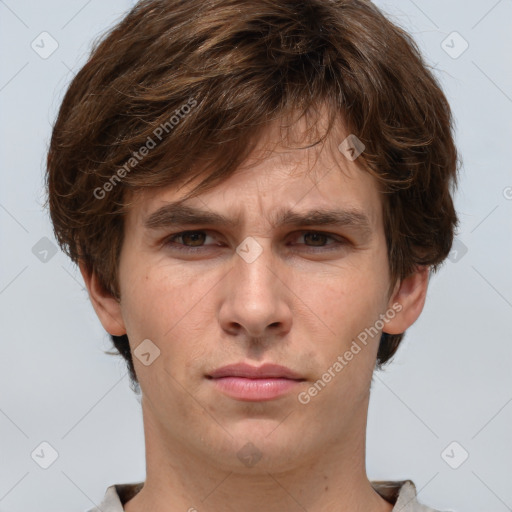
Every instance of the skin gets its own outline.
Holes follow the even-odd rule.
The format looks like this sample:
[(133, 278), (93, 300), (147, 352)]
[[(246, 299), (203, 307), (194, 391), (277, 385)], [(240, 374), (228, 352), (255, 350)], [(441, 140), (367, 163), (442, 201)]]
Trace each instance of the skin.
[[(102, 289), (95, 274), (80, 266), (94, 307), (106, 331), (116, 335), (128, 334), (132, 351), (145, 339), (151, 339), (161, 353), (148, 367), (133, 357), (140, 385), (145, 433), (147, 474), (144, 488), (124, 506), (127, 512), (157, 511), (265, 512), (290, 511), (389, 512), (393, 507), (373, 490), (365, 471), (365, 437), (371, 379), (375, 365), (380, 332), (307, 404), (300, 403), (297, 393), (306, 391), (349, 349), (354, 338), (398, 302), (402, 308), (383, 328), (390, 334), (404, 332), (421, 314), (428, 284), (428, 267), (422, 267), (402, 282), (391, 284), (383, 223), (381, 198), (375, 180), (336, 148), (347, 134), (335, 129), (324, 143), (303, 150), (280, 143), (278, 123), (268, 128), (254, 153), (229, 179), (185, 203), (238, 220), (234, 226), (208, 225), (173, 225), (153, 230), (144, 228), (144, 220), (161, 206), (184, 197), (192, 186), (165, 188), (137, 193), (126, 219), (119, 271), (121, 298), (119, 302)], [(261, 402), (242, 401), (224, 395), (205, 376), (215, 368), (242, 361), (257, 367), (269, 361), (289, 367), (306, 379), (280, 398)], [(270, 220), (281, 207), (303, 213), (311, 209), (331, 208), (359, 210), (369, 219), (369, 230), (356, 226), (278, 226)], [(258, 258), (249, 264), (235, 250), (250, 235), (263, 249)], [(236, 454), (250, 441), (261, 458), (252, 468), (242, 463)], [(169, 239), (171, 235), (194, 229), (207, 232), (193, 236)], [(190, 254), (176, 246), (199, 246), (198, 252)], [(305, 126), (303, 120), (295, 125), (299, 133)], [(311, 235), (311, 231), (334, 236)]]

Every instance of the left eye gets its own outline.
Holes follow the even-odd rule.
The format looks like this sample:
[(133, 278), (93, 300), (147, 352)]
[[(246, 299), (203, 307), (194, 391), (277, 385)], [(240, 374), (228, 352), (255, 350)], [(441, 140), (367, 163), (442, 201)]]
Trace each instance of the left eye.
[(318, 232), (306, 232), (301, 234), (305, 241), (309, 240), (311, 242), (311, 246), (316, 247), (320, 247), (324, 246), (329, 239), (334, 241), (334, 238), (326, 233)]

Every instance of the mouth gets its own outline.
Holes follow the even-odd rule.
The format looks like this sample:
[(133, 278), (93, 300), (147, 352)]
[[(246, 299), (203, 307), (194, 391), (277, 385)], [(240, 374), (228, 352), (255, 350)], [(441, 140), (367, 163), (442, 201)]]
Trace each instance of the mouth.
[(302, 382), (306, 380), (297, 373), (286, 367), (273, 364), (265, 364), (259, 367), (255, 367), (244, 363), (241, 363), (222, 367), (211, 372), (206, 378), (211, 380), (217, 390), (235, 399), (243, 401), (263, 401), (275, 399), (284, 395), (292, 391)]

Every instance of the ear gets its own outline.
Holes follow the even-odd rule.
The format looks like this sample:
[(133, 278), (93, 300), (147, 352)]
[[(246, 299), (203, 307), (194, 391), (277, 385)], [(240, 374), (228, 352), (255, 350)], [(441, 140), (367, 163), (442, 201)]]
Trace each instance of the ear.
[[(395, 305), (396, 315), (386, 323), (383, 332), (390, 334), (399, 334), (403, 333), (417, 320), (423, 309), (427, 292), (430, 266), (419, 266), (414, 272), (396, 285), (388, 304), (388, 309)], [(396, 306), (397, 303), (401, 305), (401, 309), (399, 311)]]
[(90, 271), (83, 262), (79, 262), (79, 267), (88, 291), (91, 302), (98, 317), (105, 330), (112, 335), (120, 336), (126, 334), (126, 330), (122, 316), (120, 303), (110, 292), (106, 291), (99, 281), (98, 277), (94, 271)]

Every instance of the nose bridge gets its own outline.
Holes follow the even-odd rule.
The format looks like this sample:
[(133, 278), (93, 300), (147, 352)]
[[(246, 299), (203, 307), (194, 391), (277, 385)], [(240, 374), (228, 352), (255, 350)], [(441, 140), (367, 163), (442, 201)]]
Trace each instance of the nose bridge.
[(234, 263), (236, 280), (237, 286), (241, 288), (243, 293), (249, 295), (262, 296), (267, 294), (273, 296), (273, 282), (271, 278), (274, 274), (270, 271), (275, 264), (269, 239), (262, 240), (261, 238), (257, 240), (253, 237), (248, 237), (237, 248), (237, 257)]
[(291, 320), (291, 313), (287, 303), (284, 284), (277, 277), (277, 268), (279, 263), (271, 248), (269, 239), (256, 239), (248, 236), (237, 248), (227, 290), (221, 308), (221, 322), (224, 328), (232, 328), (236, 325), (237, 329), (244, 329), (246, 333), (255, 337), (264, 335), (269, 327), (285, 329), (289, 328)]

